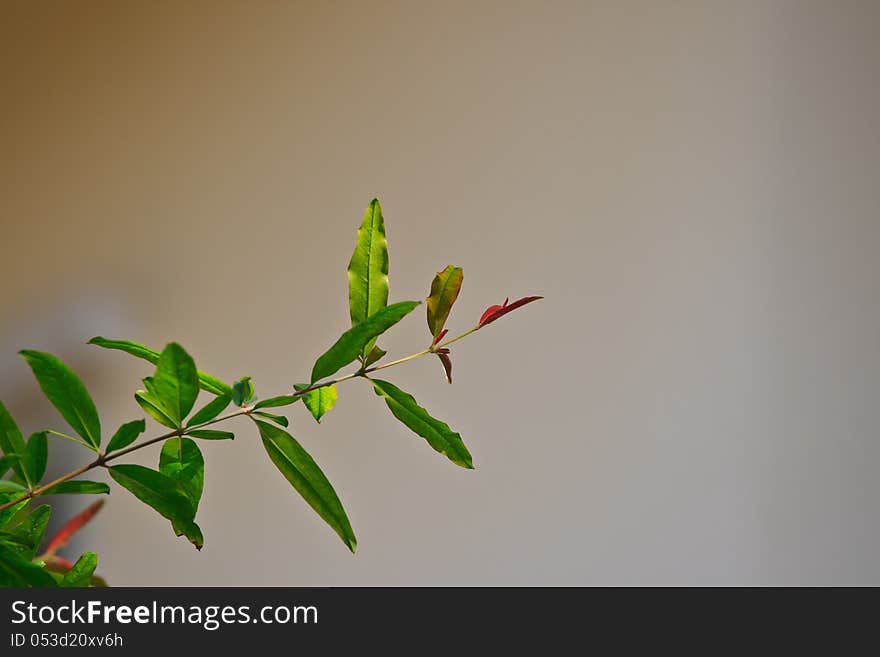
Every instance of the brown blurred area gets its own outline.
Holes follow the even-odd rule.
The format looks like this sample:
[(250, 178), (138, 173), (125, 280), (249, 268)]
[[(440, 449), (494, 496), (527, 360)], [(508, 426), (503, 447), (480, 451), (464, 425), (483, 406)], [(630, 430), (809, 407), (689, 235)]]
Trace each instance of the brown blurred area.
[[(0, 6), (0, 223), (0, 394), (26, 432), (60, 423), (15, 352), (26, 347), (54, 351), (79, 370), (97, 401), (107, 436), (123, 421), (142, 416), (131, 395), (149, 369), (129, 357), (84, 345), (95, 334), (186, 346), (201, 367), (227, 380), (250, 373), (261, 396), (279, 394), (307, 376), (313, 361), (348, 324), (345, 270), (362, 213), (373, 195), (382, 200), (388, 228), (392, 301), (425, 298), (433, 274), (450, 262), (465, 267), (465, 287), (449, 322), (454, 331), (470, 327), (487, 305), (531, 293), (546, 296), (454, 347), (455, 385), (447, 386), (438, 363), (424, 359), (397, 369), (391, 378), (460, 432), (474, 455), (476, 472), (460, 471), (397, 423), (371, 391), (355, 382), (340, 388), (340, 404), (318, 426), (297, 407), (291, 428), (334, 482), (359, 537), (354, 558), (272, 468), (252, 428), (241, 422), (235, 443), (205, 445), (207, 480), (199, 517), (207, 542), (201, 554), (173, 536), (168, 523), (119, 489), (76, 547), (100, 552), (100, 572), (117, 585), (776, 584), (879, 584), (878, 463), (880, 177), (879, 4), (782, 0), (771, 2), (3, 2)], [(422, 349), (428, 334), (421, 315), (395, 328), (383, 342), (394, 356)], [(66, 446), (53, 456), (53, 473), (85, 458)], [(140, 463), (154, 463), (158, 454), (144, 449)]]

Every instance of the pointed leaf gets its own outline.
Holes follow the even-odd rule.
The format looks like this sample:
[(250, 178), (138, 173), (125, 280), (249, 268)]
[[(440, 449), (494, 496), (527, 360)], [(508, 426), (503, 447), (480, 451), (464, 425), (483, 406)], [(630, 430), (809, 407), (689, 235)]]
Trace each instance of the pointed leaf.
[(19, 352), (29, 364), (41, 388), (46, 396), (76, 433), (97, 450), (101, 443), (101, 430), (99, 417), (93, 401), (82, 382), (70, 368), (59, 359), (51, 354), (30, 350), (24, 350)]
[(210, 440), (224, 440), (228, 439), (231, 440), (235, 438), (234, 433), (227, 431), (225, 431), (204, 429), (188, 430), (186, 435), (196, 438)]
[[(0, 482), (0, 505), (9, 503), (19, 498), (25, 489), (15, 482), (4, 480)], [(29, 503), (30, 499), (25, 499), (9, 507), (0, 511), (0, 528), (5, 526)], [(10, 488), (17, 485), (22, 490), (17, 490)]]
[(263, 444), (271, 460), (290, 483), (316, 512), (331, 526), (353, 553), (356, 549), (356, 538), (341, 503), (332, 486), (313, 459), (291, 435), (282, 429), (260, 420), (254, 420), (260, 432)]
[(19, 456), (12, 454), (7, 454), (7, 455), (0, 457), (0, 477), (4, 476), (8, 470), (13, 467), (13, 463), (17, 463), (19, 460)]
[(131, 421), (124, 424), (118, 429), (109, 442), (107, 449), (107, 453), (119, 450), (129, 445), (136, 440), (139, 435), (144, 432), (146, 427), (145, 420), (139, 419), (140, 420)]
[(287, 417), (266, 412), (260, 411), (256, 411), (252, 414), (268, 419), (285, 428), (289, 426), (289, 421)]
[[(338, 399), (338, 394), (335, 385), (330, 385), (321, 387), (302, 394), (304, 403), (316, 421), (320, 423), (321, 418), (334, 407)], [(309, 387), (303, 384), (295, 384), (294, 388), (298, 390), (303, 390)]]
[(110, 475), (115, 481), (128, 490), (139, 499), (173, 522), (177, 521), (187, 523), (193, 520), (195, 513), (191, 500), (178, 482), (162, 473), (136, 464), (124, 464), (109, 468)]
[(345, 332), (316, 362), (313, 368), (311, 379), (312, 383), (336, 373), (339, 369), (356, 360), (358, 356), (372, 339), (383, 333), (418, 306), (420, 302), (406, 301), (393, 304), (382, 309), (367, 319)]
[(70, 570), (62, 577), (61, 584), (62, 587), (89, 587), (94, 572), (97, 566), (98, 558), (94, 552), (84, 552)]
[(71, 480), (60, 483), (45, 491), (42, 495), (81, 494), (109, 494), (110, 490), (109, 486), (105, 483), (85, 480)]
[(51, 555), (56, 551), (66, 546), (71, 537), (74, 535), (96, 515), (104, 505), (104, 500), (98, 500), (90, 505), (81, 512), (69, 520), (53, 537), (50, 541), (46, 549), (46, 553)]
[[(377, 199), (373, 199), (367, 209), (357, 235), (357, 243), (348, 267), (350, 315), (353, 326), (361, 323), (376, 313), (387, 305), (389, 290), (388, 275), (389, 263), (384, 221), (380, 204)], [(375, 343), (375, 338), (371, 338), (364, 346), (361, 352), (362, 357), (368, 354)]]
[(233, 388), (232, 402), (236, 406), (243, 407), (253, 400), (255, 393), (253, 384), (249, 375), (240, 379), (234, 383)]
[(443, 422), (432, 417), (425, 409), (420, 406), (412, 396), (398, 388), (389, 382), (376, 379), (371, 379), (376, 393), (384, 398), (389, 408), (396, 417), (418, 435), (426, 439), (435, 450), (445, 455), (454, 463), (468, 469), (473, 469), (472, 458), (458, 433), (452, 431), (448, 425)]
[[(136, 342), (124, 340), (111, 340), (99, 336), (91, 339), (88, 343), (107, 349), (119, 350), (147, 361), (154, 365), (158, 364), (160, 353)], [(231, 394), (232, 390), (230, 386), (216, 377), (198, 370), (199, 385), (202, 389), (216, 395)]]
[(204, 481), (204, 460), (201, 452), (195, 441), (188, 438), (171, 438), (164, 443), (160, 454), (159, 471), (168, 477), (178, 482), (191, 501), (193, 510), (197, 510), (202, 493)]
[[(0, 493), (19, 493), (27, 491), (27, 488), (16, 482), (9, 480), (0, 480)], [(7, 500), (3, 500), (1, 503), (6, 503)]]
[(160, 356), (152, 382), (148, 389), (161, 404), (168, 417), (174, 421), (176, 426), (180, 426), (194, 405), (199, 393), (199, 385), (197, 371), (193, 360), (185, 350), (177, 343), (169, 343)]
[(216, 418), (222, 412), (226, 409), (231, 401), (231, 394), (224, 394), (219, 396), (204, 406), (192, 416), (186, 426), (196, 426), (210, 421)]
[(26, 480), (24, 467), (20, 461), (24, 453), (26, 445), (24, 441), (23, 437), (14, 420), (2, 402), (0, 402), (0, 450), (11, 459), (5, 467), (10, 468), (21, 478)]
[(172, 521), (172, 527), (176, 536), (185, 536), (197, 550), (201, 550), (204, 544), (204, 540), (202, 532), (198, 524), (191, 520), (178, 519)]
[(492, 322), (506, 314), (522, 306), (537, 300), (543, 299), (543, 296), (531, 296), (524, 297), (512, 303), (508, 304), (506, 299), (503, 305), (491, 305), (482, 315), (478, 323), (478, 327), (482, 327)]
[(377, 346), (373, 346), (373, 347), (369, 353), (366, 357), (363, 362), (364, 368), (368, 367), (377, 362), (386, 355), (387, 351), (382, 349)]
[(18, 525), (11, 529), (10, 534), (20, 540), (19, 554), (29, 560), (33, 559), (41, 544), (50, 518), (51, 510), (50, 505), (42, 505), (29, 513)]
[[(195, 442), (188, 438), (174, 438), (166, 441), (160, 454), (160, 472), (177, 482), (190, 500), (193, 508), (193, 515), (197, 511), (204, 485), (204, 461), (200, 450)], [(199, 551), (203, 546), (204, 540), (200, 527), (191, 519), (177, 518), (172, 520), (172, 526), (175, 534), (179, 536), (184, 535)]]
[(284, 395), (262, 400), (258, 402), (254, 405), (254, 409), (280, 407), (290, 405), (296, 402), (300, 399), (300, 395)]
[(438, 356), (443, 366), (447, 381), (450, 384), (452, 384), (452, 363), (450, 355), (447, 353), (437, 353)]
[(0, 587), (57, 587), (56, 581), (44, 568), (21, 557), (11, 550), (0, 549)]
[(443, 270), (437, 273), (432, 282), (430, 293), (426, 303), (427, 309), (427, 323), (432, 336), (436, 336), (443, 330), (451, 309), (459, 294), (463, 280), (463, 268), (450, 265)]
[(145, 412), (162, 425), (174, 429), (179, 428), (175, 422), (164, 409), (162, 404), (154, 397), (146, 391), (137, 391), (135, 394), (136, 401)]
[(35, 485), (39, 483), (45, 473), (48, 457), (48, 451), (47, 432), (43, 431), (31, 435), (26, 445), (25, 451), (22, 457), (22, 461), (26, 474), (26, 479), (31, 485)]

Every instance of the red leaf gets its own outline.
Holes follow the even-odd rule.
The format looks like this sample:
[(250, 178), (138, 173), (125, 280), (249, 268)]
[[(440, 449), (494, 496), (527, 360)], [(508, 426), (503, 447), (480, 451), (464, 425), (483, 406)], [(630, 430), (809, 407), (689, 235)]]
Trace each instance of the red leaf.
[(445, 336), (448, 332), (448, 329), (443, 329), (443, 330), (439, 332), (437, 336), (433, 339), (432, 346), (433, 346), (437, 345)]
[(52, 555), (59, 549), (65, 546), (72, 536), (91, 520), (94, 515), (101, 509), (104, 504), (104, 500), (99, 500), (91, 505), (67, 522), (55, 535), (49, 543), (46, 549), (47, 554)]
[(439, 358), (443, 365), (445, 372), (447, 381), (450, 385), (452, 382), (452, 362), (449, 353), (449, 349), (443, 349), (437, 352)]
[(481, 327), (496, 320), (506, 314), (524, 305), (536, 300), (542, 299), (542, 296), (528, 296), (517, 300), (508, 305), (509, 298), (505, 300), (504, 305), (492, 305), (484, 312), (478, 323), (478, 327)]

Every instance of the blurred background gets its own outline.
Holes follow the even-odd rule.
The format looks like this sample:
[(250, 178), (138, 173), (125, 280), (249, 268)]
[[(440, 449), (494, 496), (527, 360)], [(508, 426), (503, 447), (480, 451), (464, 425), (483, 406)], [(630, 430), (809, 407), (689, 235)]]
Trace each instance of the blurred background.
[[(360, 540), (354, 557), (274, 469), (245, 421), (235, 442), (204, 444), (207, 486), (198, 517), (207, 542), (201, 554), (121, 488), (71, 550), (97, 549), (101, 573), (115, 585), (880, 584), (880, 520), (877, 516), (880, 406), (880, 216), (880, 3), (767, 0), (758, 2), (3, 2), (0, 26), (0, 218), (0, 395), (26, 433), (62, 423), (15, 352), (26, 347), (56, 352), (81, 374), (96, 400), (106, 432), (142, 414), (131, 396), (150, 367), (128, 356), (84, 345), (93, 334), (134, 339), (156, 347), (179, 340), (202, 368), (229, 380), (250, 373), (262, 397), (281, 393), (307, 377), (314, 359), (349, 325), (345, 271), (364, 210), (373, 195), (382, 200), (388, 228), (392, 301), (425, 298), (433, 274), (450, 262), (465, 267), (465, 286), (449, 323), (454, 332), (472, 326), (486, 306), (530, 293), (547, 297), (454, 346), (455, 384), (448, 387), (434, 358), (393, 369), (391, 378), (460, 432), (474, 455), (476, 471), (457, 469), (396, 421), (369, 388), (356, 381), (340, 386), (340, 402), (320, 426), (294, 406), (292, 429), (334, 482)], [(427, 331), (421, 311), (381, 340), (398, 357), (425, 347)], [(65, 443), (52, 454), (52, 474), (83, 462), (84, 455)], [(89, 500), (70, 497), (58, 515), (73, 514)], [(154, 466), (159, 451), (143, 450), (136, 460)]]

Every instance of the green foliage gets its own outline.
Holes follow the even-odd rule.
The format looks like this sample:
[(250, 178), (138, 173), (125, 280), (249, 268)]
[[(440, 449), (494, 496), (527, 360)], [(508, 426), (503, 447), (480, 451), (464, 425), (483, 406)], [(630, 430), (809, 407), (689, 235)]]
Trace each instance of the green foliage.
[(311, 374), (311, 382), (314, 383), (335, 373), (343, 367), (355, 361), (367, 345), (374, 339), (386, 331), (418, 306), (421, 302), (411, 301), (406, 301), (393, 304), (382, 309), (367, 319), (347, 331), (316, 361)]
[(450, 265), (435, 275), (431, 287), (430, 294), (426, 302), (428, 327), (433, 337), (437, 336), (443, 329), (452, 308), (459, 294), (463, 281), (463, 268)]
[[(373, 199), (366, 210), (362, 223), (358, 231), (356, 246), (348, 267), (350, 313), (352, 326), (360, 324), (386, 306), (389, 294), (389, 262), (384, 220), (378, 199)], [(375, 336), (364, 344), (359, 357), (363, 360), (371, 351), (375, 343)]]
[(230, 440), (234, 439), (234, 434), (228, 431), (204, 429), (196, 429), (187, 431), (186, 435), (196, 438), (208, 440)]
[(110, 489), (106, 483), (83, 480), (70, 480), (55, 485), (45, 490), (42, 495), (80, 494), (110, 494)]
[(232, 401), (235, 406), (242, 407), (248, 405), (255, 397), (255, 390), (250, 376), (246, 376), (236, 381), (233, 386), (233, 390)]
[[(292, 392), (257, 401), (252, 377), (242, 377), (231, 385), (198, 369), (193, 359), (179, 343), (171, 342), (160, 352), (136, 342), (95, 337), (88, 342), (109, 350), (121, 351), (151, 363), (156, 368), (133, 397), (143, 412), (168, 430), (139, 441), (147, 426), (144, 418), (122, 423), (101, 452), (101, 426), (96, 406), (82, 382), (68, 366), (52, 354), (31, 350), (20, 351), (46, 397), (80, 439), (52, 428), (33, 432), (27, 442), (6, 407), (0, 401), (0, 586), (86, 586), (105, 585), (95, 572), (99, 560), (94, 552), (84, 552), (73, 564), (58, 555), (73, 535), (89, 523), (105, 502), (99, 499), (67, 521), (52, 539), (43, 541), (51, 507), (34, 505), (38, 496), (111, 493), (109, 484), (77, 478), (90, 470), (106, 466), (112, 481), (170, 521), (175, 535), (184, 536), (200, 550), (205, 540), (195, 518), (202, 500), (205, 478), (205, 459), (197, 440), (215, 441), (233, 440), (235, 434), (212, 426), (243, 415), (253, 420), (269, 459), (298, 494), (354, 553), (357, 544), (353, 528), (333, 486), (302, 444), (287, 431), (290, 419), (264, 410), (294, 405), (300, 398), (316, 422), (335, 407), (338, 397), (337, 384), (350, 380), (368, 381), (397, 419), (458, 466), (472, 469), (472, 458), (460, 435), (421, 407), (412, 396), (389, 382), (368, 377), (373, 372), (431, 354), (439, 356), (450, 383), (452, 366), (448, 345), (539, 297), (524, 297), (511, 303), (489, 306), (473, 329), (444, 342), (445, 326), (463, 283), (462, 268), (449, 265), (434, 276), (425, 309), (432, 340), (425, 350), (378, 365), (387, 352), (375, 344), (378, 338), (420, 305), (416, 300), (389, 304), (388, 251), (384, 218), (379, 202), (373, 199), (364, 215), (348, 270), (351, 325), (314, 363), (309, 384), (296, 384)], [(46, 473), (50, 445), (47, 434), (65, 437), (93, 451), (87, 463), (48, 484), (40, 485)], [(136, 450), (161, 443), (157, 469), (114, 461)], [(242, 494), (265, 494), (265, 487), (236, 483)], [(193, 413), (201, 390), (214, 396)], [(340, 369), (356, 363), (352, 372), (337, 376)], [(207, 449), (221, 448), (211, 443), (201, 443)]]
[(232, 394), (224, 393), (208, 403), (193, 415), (188, 422), (186, 426), (197, 426), (213, 420), (228, 407), (232, 399)]
[(25, 479), (29, 485), (35, 485), (40, 482), (46, 470), (48, 458), (48, 452), (47, 431), (31, 434), (21, 458), (25, 476)]
[(0, 587), (57, 587), (56, 581), (42, 565), (34, 563), (18, 554), (13, 550), (0, 545)]
[(290, 405), (298, 401), (301, 397), (294, 395), (283, 395), (262, 400), (256, 403), (254, 409), (273, 408)]
[(188, 530), (188, 539), (192, 533), (197, 539), (197, 547), (201, 547), (201, 540), (194, 528), (195, 509), (191, 499), (178, 481), (159, 471), (153, 470), (133, 463), (109, 467), (110, 476), (119, 484), (128, 490), (140, 500), (171, 521), (176, 534), (180, 535)]
[(179, 428), (174, 419), (169, 415), (156, 397), (147, 391), (139, 390), (135, 394), (135, 400), (143, 410), (155, 420), (164, 426), (171, 428)]
[(192, 507), (192, 518), (187, 519), (179, 518), (172, 519), (172, 525), (176, 535), (185, 535), (198, 549), (202, 547), (204, 540), (200, 529), (193, 520), (201, 498), (204, 481), (204, 459), (196, 443), (188, 438), (174, 438), (165, 442), (160, 454), (159, 469), (160, 473), (175, 481), (180, 487), (189, 499)]
[(285, 428), (289, 426), (289, 421), (287, 417), (262, 411), (254, 411), (253, 415), (265, 418)]
[(139, 435), (144, 432), (146, 428), (146, 424), (143, 419), (139, 419), (123, 424), (112, 437), (107, 447), (107, 454), (122, 449), (126, 447), (136, 440)]
[(16, 525), (9, 527), (7, 536), (17, 539), (17, 548), (20, 555), (29, 560), (33, 559), (43, 540), (50, 517), (51, 507), (45, 504), (38, 507), (28, 514)]
[(173, 427), (181, 427), (183, 422), (193, 407), (198, 396), (199, 390), (198, 376), (194, 361), (178, 343), (169, 343), (161, 354), (153, 377), (145, 382), (153, 403), (161, 408), (167, 418), (173, 422)]
[(62, 587), (86, 587), (90, 585), (93, 574), (97, 566), (98, 558), (94, 552), (84, 552), (69, 571), (63, 577), (60, 583)]
[(304, 403), (316, 421), (320, 423), (321, 418), (335, 406), (338, 398), (338, 393), (335, 385), (328, 385), (312, 390), (306, 390), (310, 387), (301, 383), (294, 386), (297, 391), (305, 391), (302, 396)]
[[(87, 344), (92, 344), (103, 348), (122, 351), (157, 365), (160, 357), (158, 352), (138, 343), (125, 340), (112, 340), (98, 336), (89, 340)], [(205, 391), (216, 395), (231, 394), (232, 390), (230, 386), (215, 376), (198, 371), (199, 386)]]
[(22, 435), (17, 425), (1, 400), (0, 402), (0, 448), (7, 459), (4, 467), (9, 468), (11, 467), (17, 476), (26, 480), (25, 470), (21, 461), (26, 445)]
[(83, 384), (70, 368), (59, 359), (51, 354), (30, 350), (21, 350), (20, 354), (28, 362), (43, 392), (74, 431), (96, 450), (101, 446), (101, 428), (97, 410), (91, 397)]
[(445, 455), (454, 463), (468, 469), (473, 469), (472, 457), (463, 442), (459, 434), (451, 430), (447, 424), (432, 417), (425, 409), (418, 405), (413, 396), (401, 390), (389, 382), (375, 379), (372, 381), (376, 394), (384, 398), (392, 414), (418, 435), (426, 439), (429, 444), (437, 451)]
[(346, 514), (332, 485), (312, 458), (292, 436), (284, 430), (259, 420), (254, 420), (258, 428), (265, 448), (270, 458), (277, 468), (313, 509), (331, 526), (353, 553), (356, 549), (357, 541)]

